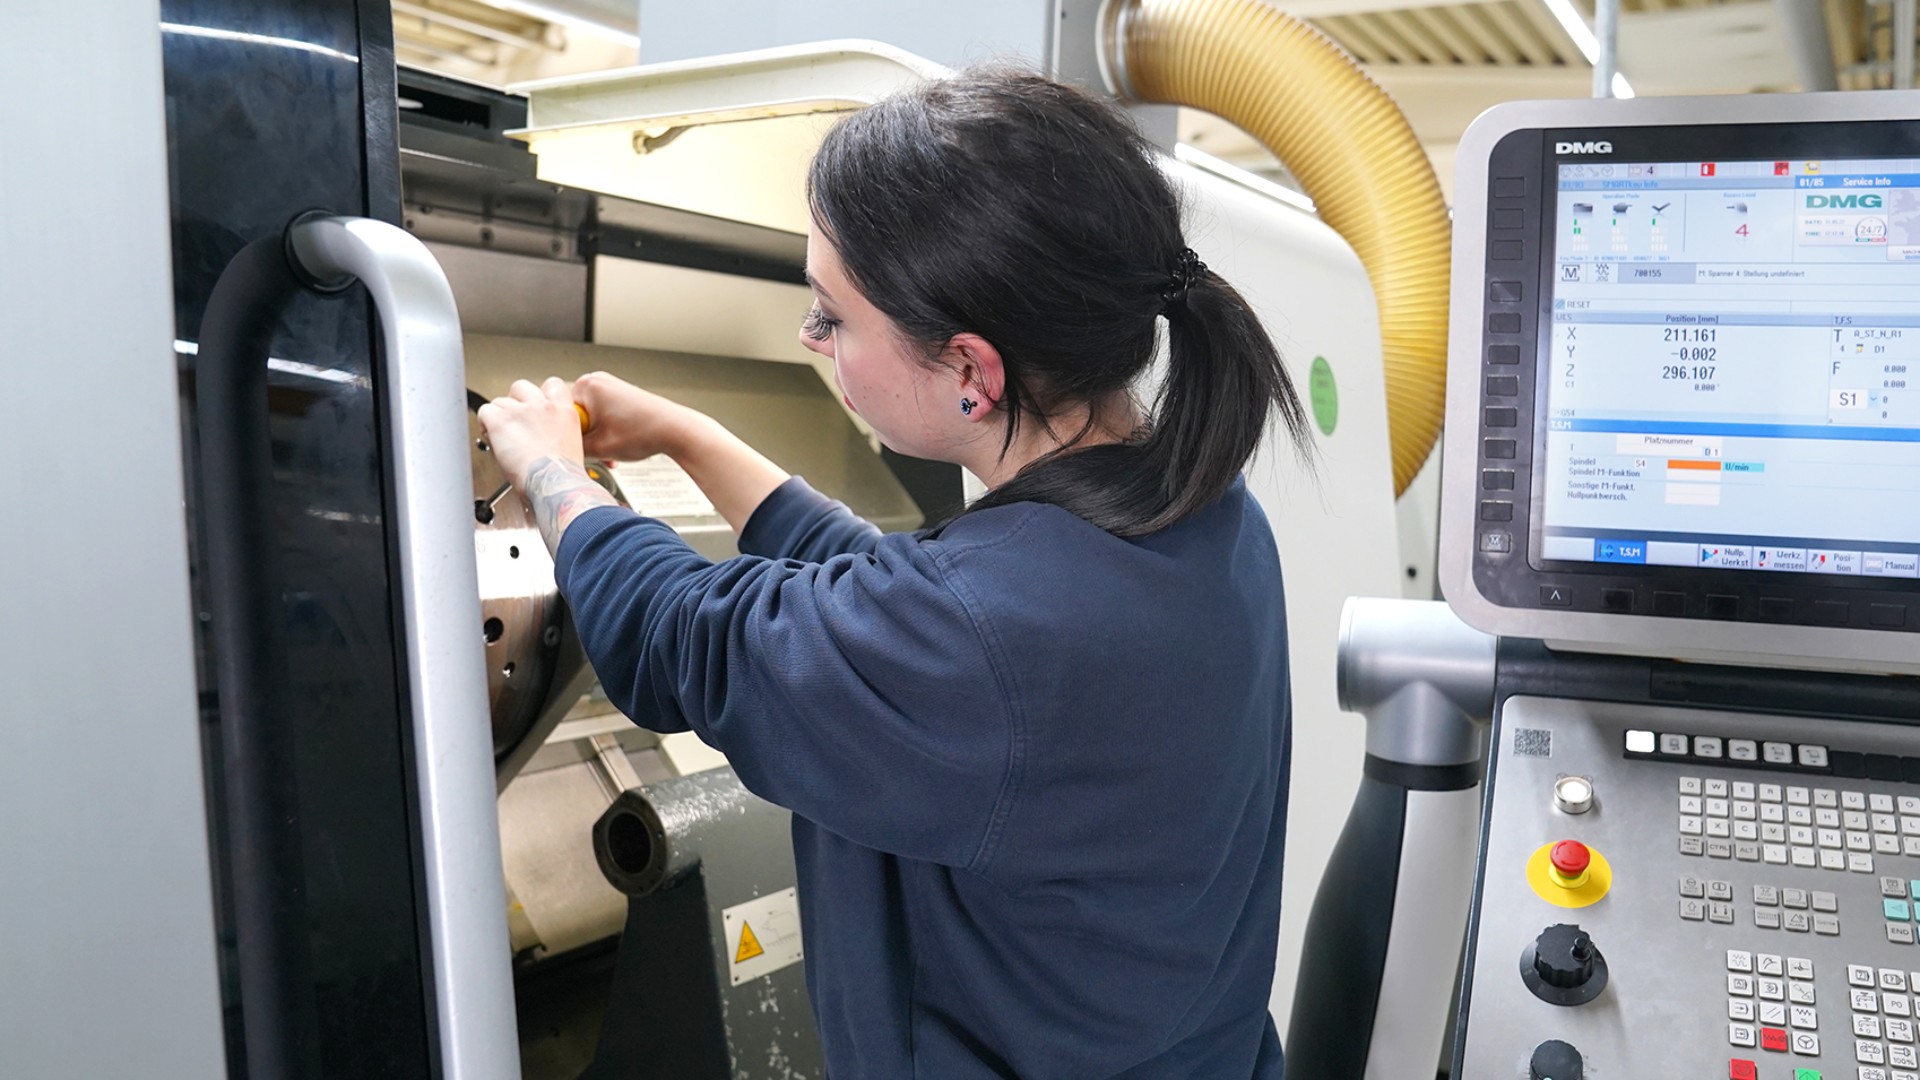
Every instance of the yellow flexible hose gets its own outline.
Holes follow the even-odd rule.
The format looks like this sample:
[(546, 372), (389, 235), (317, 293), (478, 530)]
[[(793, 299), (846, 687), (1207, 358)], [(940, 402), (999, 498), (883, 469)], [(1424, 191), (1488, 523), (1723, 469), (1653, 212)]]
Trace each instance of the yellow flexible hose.
[(1430, 163), (1397, 105), (1330, 38), (1263, 0), (1112, 0), (1103, 19), (1108, 72), (1121, 96), (1144, 102), (1182, 105), (1211, 112), (1239, 126), (1274, 152), (1316, 204), (1320, 217), (1347, 240), (1368, 271), (1378, 304), (1396, 498), (1410, 484), (1434, 445), (1443, 418), (1448, 319), (1451, 221)]

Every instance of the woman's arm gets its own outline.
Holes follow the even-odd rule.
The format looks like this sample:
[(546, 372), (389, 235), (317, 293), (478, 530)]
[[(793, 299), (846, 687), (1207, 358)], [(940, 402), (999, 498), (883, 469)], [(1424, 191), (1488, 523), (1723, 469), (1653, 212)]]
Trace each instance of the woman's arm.
[(788, 480), (790, 475), (710, 417), (602, 372), (583, 374), (573, 386), (574, 399), (587, 409), (591, 426), (584, 439), (584, 451), (597, 458), (634, 462), (664, 452), (682, 467), (738, 534), (764, 499)]

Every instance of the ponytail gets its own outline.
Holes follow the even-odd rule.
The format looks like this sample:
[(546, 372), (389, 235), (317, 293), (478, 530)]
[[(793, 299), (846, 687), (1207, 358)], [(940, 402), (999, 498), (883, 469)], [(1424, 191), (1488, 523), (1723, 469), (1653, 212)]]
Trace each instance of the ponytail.
[(1171, 526), (1221, 497), (1257, 450), (1276, 411), (1296, 452), (1311, 467), (1317, 457), (1305, 410), (1279, 353), (1256, 314), (1238, 291), (1195, 259), (1198, 275), (1165, 291), (1163, 313), (1168, 325), (1168, 366), (1147, 427), (1136, 440), (1081, 449), (1067, 447), (1039, 459), (974, 503), (970, 511), (1025, 501), (1056, 505), (1114, 534), (1127, 537), (1146, 535)]
[(977, 333), (999, 350), (1005, 387), (995, 406), (1006, 418), (1003, 453), (1023, 424), (1111, 402), (1131, 392), (1155, 354), (1160, 316), (1167, 320), (1168, 370), (1145, 425), (1125, 441), (1082, 446), (1094, 421), (984, 496), (964, 512), (1023, 501), (1054, 504), (1118, 536), (1135, 537), (1162, 530), (1221, 497), (1258, 447), (1276, 408), (1295, 448), (1311, 462), (1312, 441), (1302, 405), (1272, 342), (1244, 298), (1182, 244), (1180, 197), (1156, 161), (1156, 152), (1116, 105), (1034, 74), (989, 66), (922, 83), (840, 120), (823, 141), (809, 171), (808, 195), (815, 222), (834, 246), (853, 284), (937, 365), (940, 349), (958, 333)]

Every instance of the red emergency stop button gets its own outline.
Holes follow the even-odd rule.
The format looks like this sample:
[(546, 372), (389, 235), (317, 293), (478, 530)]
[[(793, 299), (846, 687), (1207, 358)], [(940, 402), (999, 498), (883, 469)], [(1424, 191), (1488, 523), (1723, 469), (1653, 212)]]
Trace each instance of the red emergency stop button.
[(1753, 1061), (1738, 1059), (1730, 1059), (1729, 1080), (1757, 1080), (1757, 1067)]
[(1554, 844), (1549, 855), (1552, 868), (1565, 878), (1578, 878), (1586, 872), (1591, 862), (1591, 853), (1587, 846), (1577, 840), (1564, 840)]

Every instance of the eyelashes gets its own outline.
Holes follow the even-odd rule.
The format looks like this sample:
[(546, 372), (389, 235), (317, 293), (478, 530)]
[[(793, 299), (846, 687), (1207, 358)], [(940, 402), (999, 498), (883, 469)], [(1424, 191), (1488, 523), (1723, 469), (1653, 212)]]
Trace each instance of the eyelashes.
[(802, 334), (810, 340), (823, 341), (830, 337), (840, 324), (840, 320), (828, 317), (816, 303), (808, 312), (804, 318), (801, 330)]

